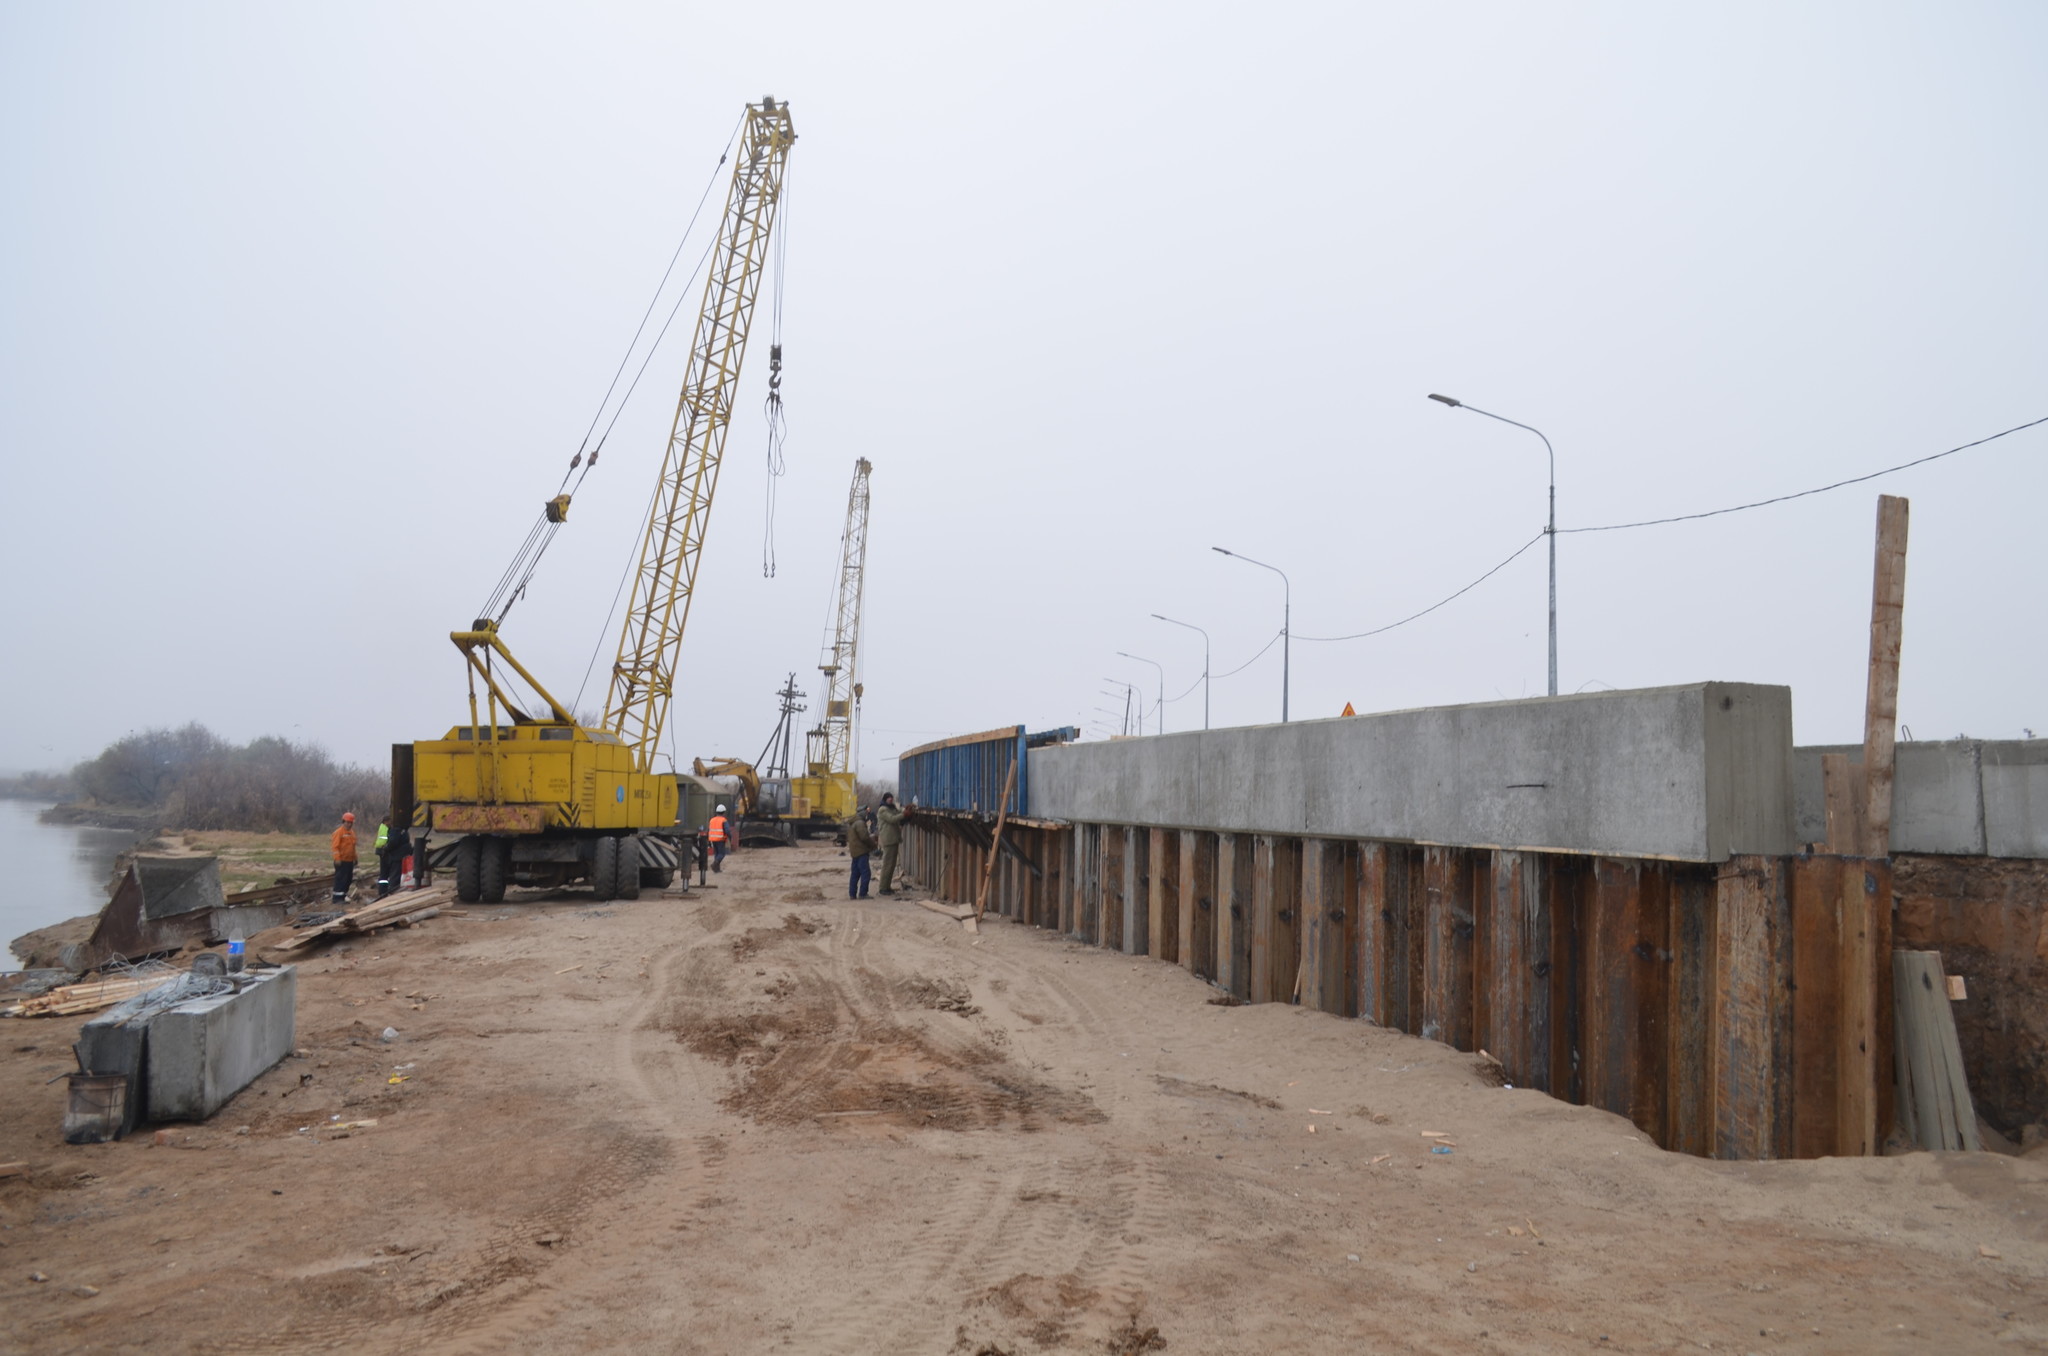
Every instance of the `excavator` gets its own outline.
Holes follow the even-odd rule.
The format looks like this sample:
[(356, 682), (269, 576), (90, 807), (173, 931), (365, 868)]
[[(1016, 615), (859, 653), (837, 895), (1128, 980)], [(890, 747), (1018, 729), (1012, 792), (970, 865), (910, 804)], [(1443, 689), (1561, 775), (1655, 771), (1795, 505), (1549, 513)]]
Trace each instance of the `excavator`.
[(468, 718), (440, 737), (394, 746), (393, 807), (431, 837), (452, 836), (453, 844), (428, 851), (430, 863), (452, 862), (460, 899), (497, 903), (511, 884), (553, 886), (586, 879), (598, 899), (636, 898), (642, 887), (667, 888), (683, 856), (678, 777), (653, 766), (675, 685), (675, 673), (758, 293), (771, 257), (770, 244), (795, 134), (788, 104), (770, 97), (745, 108), (725, 205), (710, 252), (702, 300), (660, 477), (632, 574), (629, 600), (601, 721), (586, 727), (508, 649), (499, 626), (570, 507), (569, 492), (551, 498), (482, 616), (450, 637), (468, 665)]

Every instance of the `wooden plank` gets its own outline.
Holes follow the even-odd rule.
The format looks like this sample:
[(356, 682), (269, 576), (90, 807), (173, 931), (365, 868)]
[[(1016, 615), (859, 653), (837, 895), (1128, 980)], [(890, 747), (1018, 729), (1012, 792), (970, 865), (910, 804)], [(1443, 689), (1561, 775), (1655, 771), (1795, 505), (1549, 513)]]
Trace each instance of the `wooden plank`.
[(1783, 887), (1779, 862), (1768, 857), (1738, 856), (1727, 861), (1716, 881), (1715, 974), (1712, 1035), (1715, 1156), (1727, 1159), (1759, 1159), (1775, 1157), (1775, 1128), (1778, 1112), (1778, 1002), (1783, 989), (1778, 960), (1779, 900)]
[(1826, 833), (1825, 851), (1832, 855), (1860, 856), (1864, 842), (1863, 811), (1865, 796), (1861, 764), (1852, 762), (1846, 753), (1821, 755)]
[(1301, 952), (1298, 985), (1301, 1006), (1346, 1016), (1353, 1001), (1348, 976), (1351, 953), (1346, 904), (1348, 869), (1346, 844), (1339, 840), (1312, 838), (1303, 841), (1298, 900)]
[(1895, 1083), (1885, 1072), (1891, 1067), (1896, 1038), (1892, 963), (1893, 879), (1891, 862), (1867, 860), (1864, 867), (1874, 889), (1871, 899), (1871, 968), (1874, 978), (1872, 998), (1876, 1041), (1871, 1060), (1876, 1083), (1875, 1102), (1875, 1134), (1880, 1149), (1895, 1122)]
[(1471, 906), (1472, 856), (1467, 849), (1431, 846), (1423, 849), (1424, 938), (1424, 973), (1421, 988), (1421, 1020), (1418, 1034), (1462, 1050), (1473, 1050), (1472, 947), (1474, 924)]
[(1879, 886), (1869, 863), (1847, 862), (1839, 884), (1839, 904), (1837, 920), (1839, 1007), (1834, 1056), (1836, 1071), (1833, 1154), (1848, 1156), (1873, 1156), (1881, 1152), (1877, 1115), (1877, 1090), (1880, 1044), (1877, 1018), (1876, 933), (1873, 919)]
[(1672, 976), (1667, 992), (1667, 1065), (1669, 1081), (1666, 1149), (1709, 1157), (1714, 1151), (1709, 1043), (1714, 953), (1714, 879), (1711, 869), (1689, 865), (1673, 874), (1671, 900)]
[(1353, 860), (1357, 877), (1354, 934), (1356, 950), (1353, 962), (1354, 1005), (1358, 1015), (1380, 1026), (1394, 1028), (1389, 989), (1392, 911), (1389, 900), (1390, 846), (1383, 842), (1361, 842)]
[[(1842, 984), (1841, 898), (1845, 859), (1834, 856), (1801, 856), (1789, 860), (1793, 932), (1793, 962), (1790, 997), (1793, 1008), (1793, 1078), (1789, 1090), (1793, 1103), (1793, 1156), (1805, 1158), (1828, 1156), (1836, 1153), (1836, 1112)], [(1860, 868), (1849, 872), (1860, 880)]]
[(1531, 852), (1494, 852), (1489, 907), (1484, 911), (1481, 930), (1475, 935), (1475, 986), (1487, 990), (1483, 1021), (1475, 1020), (1475, 1040), (1500, 1060), (1507, 1078), (1517, 1086), (1545, 1089), (1549, 1086), (1551, 1004), (1549, 983), (1551, 944), (1543, 858)]
[(1098, 918), (1098, 944), (1111, 949), (1122, 949), (1124, 935), (1127, 831), (1122, 825), (1103, 825), (1101, 829), (1099, 909)]
[(1126, 954), (1144, 955), (1149, 953), (1149, 888), (1150, 874), (1148, 829), (1130, 825), (1125, 830), (1124, 918), (1121, 948)]
[(1213, 935), (1213, 894), (1214, 872), (1213, 836), (1195, 831), (1184, 831), (1179, 834), (1179, 853), (1177, 906), (1178, 962), (1196, 976), (1207, 978), (1213, 971), (1213, 950), (1201, 949)]
[(1877, 858), (1889, 857), (1893, 798), (1894, 760), (1909, 512), (1907, 499), (1883, 494), (1878, 501), (1869, 662), (1866, 702), (1863, 776), (1862, 855)]
[(1274, 1001), (1271, 957), (1274, 944), (1274, 916), (1277, 910), (1274, 874), (1275, 840), (1273, 836), (1261, 834), (1253, 836), (1254, 850), (1253, 861), (1250, 960), (1250, 1002), (1261, 1003)]
[(1155, 959), (1175, 963), (1180, 960), (1180, 832), (1170, 829), (1154, 828), (1149, 831), (1150, 875), (1148, 895), (1148, 954)]
[(986, 863), (983, 869), (979, 890), (974, 901), (974, 913), (977, 920), (984, 915), (992, 876), (999, 854), (999, 849), (1008, 815), (1008, 807), (1016, 782), (1018, 760), (1013, 757), (1010, 761), (1005, 777), (1004, 787)]
[(1255, 911), (1255, 873), (1256, 845), (1253, 834), (1219, 834), (1217, 964), (1219, 985), (1241, 1000), (1250, 1001), (1252, 967), (1251, 948), (1252, 922)]
[(1250, 974), (1252, 1002), (1291, 1002), (1295, 995), (1295, 979), (1298, 972), (1300, 840), (1276, 835), (1261, 834), (1254, 837)]

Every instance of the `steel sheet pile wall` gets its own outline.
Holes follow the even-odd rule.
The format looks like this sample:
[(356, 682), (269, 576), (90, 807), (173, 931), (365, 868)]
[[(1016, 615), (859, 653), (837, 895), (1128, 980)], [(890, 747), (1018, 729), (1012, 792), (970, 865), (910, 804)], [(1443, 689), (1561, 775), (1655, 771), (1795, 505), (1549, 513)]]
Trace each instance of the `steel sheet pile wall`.
[[(1890, 863), (1785, 853), (1792, 822), (1789, 693), (1744, 685), (1704, 685), (1126, 741), (1036, 752), (1032, 817), (1006, 827), (989, 912), (1181, 966), (1247, 1002), (1292, 1002), (1496, 1055), (1509, 1082), (1626, 1115), (1665, 1148), (1731, 1159), (1873, 1153), (1891, 1115)], [(992, 840), (986, 820), (960, 814), (915, 816), (905, 827), (911, 877), (952, 903), (972, 902)]]
[[(1870, 1154), (1891, 1117), (1890, 866), (1885, 861), (1819, 856), (1739, 857), (1713, 864), (1099, 824), (1008, 826), (989, 898), (989, 912), (1107, 947), (1178, 964), (1247, 1002), (1290, 1002), (1496, 1055), (1509, 1082), (1627, 1116), (1662, 1147), (1705, 1156), (1742, 1159)], [(907, 823), (907, 864), (912, 878), (952, 903), (972, 902), (990, 843), (987, 824), (928, 816)]]

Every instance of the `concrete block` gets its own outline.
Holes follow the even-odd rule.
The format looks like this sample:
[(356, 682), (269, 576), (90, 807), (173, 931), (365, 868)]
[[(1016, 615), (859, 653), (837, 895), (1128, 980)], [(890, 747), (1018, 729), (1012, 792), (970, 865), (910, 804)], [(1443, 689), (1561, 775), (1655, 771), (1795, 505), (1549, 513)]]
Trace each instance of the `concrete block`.
[(147, 1065), (148, 1113), (153, 1120), (205, 1120), (214, 1114), (242, 1089), (291, 1051), (295, 1027), (295, 966), (250, 973), (239, 991), (194, 1000), (161, 1013), (150, 1022)]
[[(1891, 849), (1895, 853), (1979, 855), (1986, 853), (1986, 804), (1980, 783), (1979, 762), (1982, 751), (1992, 746), (1969, 740), (1896, 744)], [(1822, 754), (1845, 753), (1855, 765), (1863, 762), (1861, 745), (1802, 746), (1794, 751), (1798, 837), (1802, 843), (1824, 844), (1826, 837)]]
[(1032, 815), (1094, 822), (1302, 836), (1372, 838), (1461, 846), (1548, 850), (1715, 861), (1736, 853), (1780, 854), (1795, 850), (1790, 691), (1784, 687), (1709, 682), (1686, 686), (1479, 704), (1041, 748), (1029, 753)]
[(2048, 740), (1990, 742), (1983, 745), (1981, 771), (1986, 849), (1991, 856), (2048, 858)]

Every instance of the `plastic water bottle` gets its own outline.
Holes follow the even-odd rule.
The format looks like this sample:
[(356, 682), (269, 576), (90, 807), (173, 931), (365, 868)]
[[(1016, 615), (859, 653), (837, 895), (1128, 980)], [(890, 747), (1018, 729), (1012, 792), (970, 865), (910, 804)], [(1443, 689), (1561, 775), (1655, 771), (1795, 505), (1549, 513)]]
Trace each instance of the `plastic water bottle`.
[(231, 926), (227, 947), (227, 968), (230, 973), (239, 973), (244, 969), (245, 959), (245, 942), (239, 922)]

